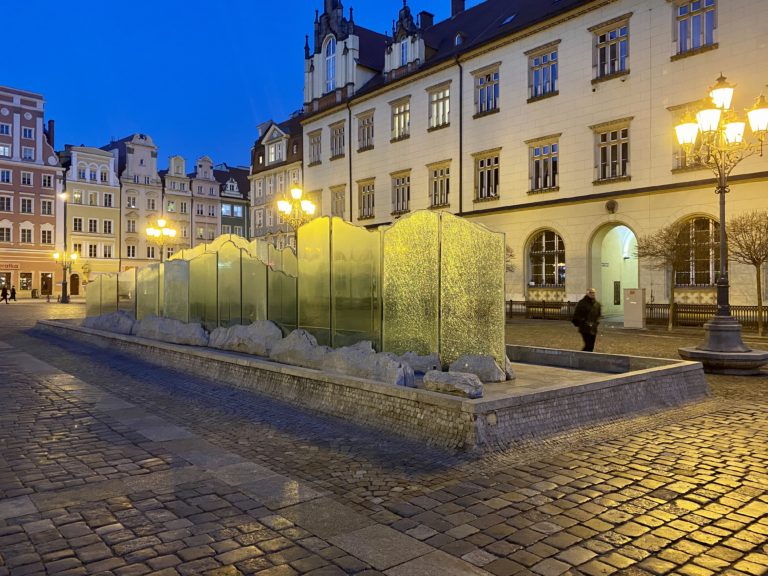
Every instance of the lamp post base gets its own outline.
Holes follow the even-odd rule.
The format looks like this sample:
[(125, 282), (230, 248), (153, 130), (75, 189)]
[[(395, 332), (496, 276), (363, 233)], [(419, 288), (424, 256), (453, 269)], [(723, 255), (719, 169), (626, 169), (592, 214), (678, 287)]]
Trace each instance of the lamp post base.
[(678, 348), (678, 354), (685, 360), (702, 362), (705, 372), (710, 373), (742, 375), (749, 375), (761, 373), (760, 368), (768, 363), (768, 351), (751, 349), (743, 343), (741, 336), (741, 325), (736, 319), (730, 316), (715, 316), (704, 325), (705, 339), (703, 343), (696, 347)]

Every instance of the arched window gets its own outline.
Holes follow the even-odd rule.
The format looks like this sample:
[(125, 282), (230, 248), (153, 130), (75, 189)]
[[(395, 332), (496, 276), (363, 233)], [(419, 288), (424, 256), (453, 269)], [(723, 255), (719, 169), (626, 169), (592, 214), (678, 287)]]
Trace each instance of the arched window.
[(719, 255), (719, 223), (707, 217), (696, 217), (687, 222), (680, 236), (680, 245), (686, 256), (680, 268), (676, 273), (675, 284), (679, 286), (711, 286), (715, 285), (720, 264)]
[(404, 66), (408, 64), (408, 41), (406, 38), (401, 44), (401, 66)]
[(332, 36), (327, 43), (325, 51), (326, 65), (326, 93), (334, 90), (336, 85), (336, 40)]
[(536, 235), (531, 244), (529, 252), (529, 287), (565, 287), (565, 247), (562, 238), (552, 230), (544, 230)]

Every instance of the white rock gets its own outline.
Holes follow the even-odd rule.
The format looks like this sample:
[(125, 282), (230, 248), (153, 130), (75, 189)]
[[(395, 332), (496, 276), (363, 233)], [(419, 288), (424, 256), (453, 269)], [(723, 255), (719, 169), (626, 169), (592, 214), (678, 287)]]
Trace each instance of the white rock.
[(431, 370), (441, 370), (441, 364), (437, 354), (432, 354), (424, 356), (420, 356), (413, 352), (407, 352), (399, 358), (404, 362), (410, 365), (415, 372), (425, 373)]
[(228, 328), (220, 327), (211, 332), (209, 340), (209, 347), (246, 353), (261, 356), (269, 356), (270, 351), (275, 343), (282, 339), (282, 333), (279, 327), (270, 321), (259, 320), (249, 325), (236, 325)]
[(423, 381), (423, 385), (425, 389), (437, 392), (466, 397), (472, 399), (481, 398), (483, 394), (483, 384), (480, 380), (477, 375), (470, 373), (433, 371), (428, 371), (424, 376)]
[(385, 382), (401, 386), (415, 387), (415, 378), (412, 368), (395, 355), (390, 353), (375, 353), (370, 342), (360, 342), (354, 345), (333, 350), (327, 355), (322, 368), (328, 371), (351, 376)]
[(314, 336), (305, 330), (299, 329), (291, 332), (287, 337), (280, 340), (273, 345), (269, 355), (271, 359), (282, 363), (318, 369), (322, 369), (326, 358), (331, 349), (325, 346), (318, 346), (317, 342)]
[(134, 327), (133, 334), (140, 337), (180, 344), (199, 346), (208, 346), (208, 335), (204, 328), (199, 324), (189, 324), (173, 319), (154, 316), (149, 316), (136, 323)]
[(99, 316), (88, 317), (83, 320), (82, 326), (93, 329), (128, 335), (132, 333), (135, 322), (135, 320), (131, 315), (124, 311), (120, 310), (115, 312)]
[(507, 373), (499, 367), (494, 358), (488, 355), (463, 355), (449, 365), (449, 372), (459, 372), (475, 374), (483, 382), (501, 382), (507, 380)]

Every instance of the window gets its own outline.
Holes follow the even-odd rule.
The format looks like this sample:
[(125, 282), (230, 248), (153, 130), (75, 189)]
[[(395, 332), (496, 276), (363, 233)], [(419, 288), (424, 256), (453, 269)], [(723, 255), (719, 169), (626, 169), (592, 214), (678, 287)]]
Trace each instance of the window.
[(21, 231), (21, 243), (32, 243), (32, 232), (33, 232), (31, 228), (22, 228)]
[(180, 191), (186, 191), (186, 183), (183, 182), (179, 184), (180, 188)]
[(22, 138), (27, 139), (34, 139), (34, 129), (29, 127), (23, 127), (22, 130)]
[(716, 0), (697, 0), (691, 1), (687, 0), (683, 3), (676, 6), (677, 14), (677, 53), (681, 54), (707, 47), (713, 46), (715, 42), (714, 35), (716, 24)]
[(680, 286), (710, 286), (715, 285), (720, 264), (719, 257), (719, 224), (710, 218), (698, 217), (690, 220), (681, 233), (679, 243), (686, 256), (684, 262), (675, 276), (675, 285)]
[(409, 211), (410, 189), (410, 173), (404, 173), (400, 174), (392, 174), (392, 214), (396, 215), (404, 213)]
[(556, 233), (550, 230), (545, 230), (536, 235), (531, 244), (529, 254), (529, 287), (565, 287), (565, 248), (561, 237)]
[(72, 196), (72, 203), (77, 204), (81, 204), (82, 202), (82, 192), (78, 190), (74, 190)]
[(6, 123), (0, 123), (0, 135), (5, 135), (10, 136), (11, 134), (11, 125)]
[(371, 111), (358, 116), (358, 152), (368, 150), (374, 148), (374, 113)]
[(135, 233), (136, 231), (136, 220), (132, 219), (128, 219), (127, 222), (127, 232), (130, 233)]
[(166, 259), (168, 259), (173, 255), (175, 251), (173, 247), (166, 247)]
[(22, 159), (25, 160), (34, 160), (34, 149), (30, 147), (22, 147)]
[(3, 157), (10, 157), (11, 155), (11, 149), (10, 145), (2, 144), (0, 144), (0, 156)]
[(441, 87), (434, 88), (428, 90), (429, 102), (429, 128), (434, 129), (444, 127), (450, 125), (450, 88), (448, 84)]
[(196, 206), (196, 214), (201, 216), (204, 215), (204, 205), (200, 203), (199, 202)]
[(225, 203), (221, 205), (221, 216), (228, 216), (226, 217), (232, 216), (232, 205), (230, 204)]
[(42, 176), (42, 186), (46, 188), (52, 188), (52, 175), (50, 175), (46, 174)]
[(557, 41), (554, 46), (551, 44), (534, 50), (527, 53), (528, 57), (529, 79), (529, 99), (534, 99), (558, 93), (557, 78), (558, 80), (558, 56)]
[(263, 215), (263, 211), (258, 209), (255, 213), (255, 226), (259, 228), (263, 226), (263, 222), (264, 220)]
[(21, 272), (19, 276), (20, 280), (19, 281), (19, 288), (24, 291), (28, 291), (32, 289), (32, 279), (33, 275), (29, 272)]
[(32, 186), (32, 179), (33, 177), (32, 173), (28, 172), (21, 172), (21, 185), (26, 186)]
[(449, 202), (450, 180), (450, 168), (448, 164), (442, 164), (429, 167), (429, 181), (430, 207), (435, 207), (448, 206)]
[(152, 198), (148, 198), (147, 201), (147, 210), (155, 210), (156, 208), (156, 200)]
[(485, 200), (497, 199), (499, 195), (499, 151), (492, 151), (475, 155), (475, 199), (480, 201)]
[(21, 213), (29, 214), (33, 214), (33, 199), (29, 198), (21, 198)]
[(107, 220), (103, 221), (103, 233), (106, 234), (112, 234), (113, 232), (113, 222), (110, 220)]
[(308, 135), (309, 147), (309, 155), (310, 165), (320, 164), (321, 160), (321, 131), (316, 131)]
[(406, 99), (391, 104), (391, 138), (392, 142), (404, 139), (409, 137), (410, 127), (410, 100)]
[(345, 186), (341, 186), (331, 187), (331, 215), (339, 217), (343, 219), (345, 212)]
[(97, 179), (97, 173), (96, 169), (92, 168), (89, 172), (89, 177), (90, 181), (94, 181), (94, 183)]
[(50, 230), (42, 230), (41, 233), (41, 243), (44, 244), (52, 244), (52, 231)]
[(498, 111), (499, 107), (499, 65), (495, 65), (492, 69), (486, 70), (474, 73), (475, 79), (475, 106), (476, 116)]
[(628, 49), (629, 45), (629, 14), (589, 29), (594, 35), (594, 53), (593, 57), (594, 67), (594, 79), (598, 80), (628, 73), (629, 59)]
[(211, 217), (215, 217), (216, 215), (216, 207), (213, 205), (209, 205), (208, 208), (208, 216)]
[(12, 181), (11, 176), (11, 172), (10, 170), (2, 169), (4, 170), (0, 170), (0, 183), (11, 183)]
[(104, 245), (102, 249), (104, 258), (112, 258), (112, 254), (113, 250), (112, 249), (112, 245)]
[(368, 181), (358, 182), (358, 189), (359, 219), (365, 219), (374, 218), (375, 214), (375, 187), (373, 179)]
[(210, 196), (214, 196), (215, 195), (215, 191), (214, 187), (210, 187), (209, 190), (209, 194)]
[(73, 217), (73, 231), (76, 232), (82, 232), (83, 230), (83, 219), (79, 217), (75, 217), (74, 219)]
[(183, 227), (182, 225), (181, 232), (182, 238), (187, 238), (189, 233), (188, 228), (185, 224)]
[(197, 192), (198, 194), (202, 194), (203, 193), (203, 189), (202, 185), (198, 185), (197, 188)]
[(41, 214), (46, 215), (52, 215), (53, 213), (53, 201), (49, 200), (42, 200), (41, 203)]
[(208, 230), (208, 240), (213, 240), (215, 237), (216, 232), (215, 229), (212, 228)]
[(188, 206), (187, 202), (181, 202), (180, 205), (180, 213), (183, 214), (187, 214), (188, 208)]
[(409, 40), (405, 38), (401, 43), (400, 65), (403, 66), (407, 65), (409, 60), (408, 55), (409, 51), (408, 48), (408, 44)]
[(596, 182), (605, 181), (621, 178), (628, 178), (630, 174), (629, 139), (629, 118), (623, 120), (592, 127), (597, 139)]
[(129, 208), (135, 209), (137, 204), (135, 196), (128, 196), (127, 199), (126, 203), (126, 207)]
[(127, 245), (126, 248), (127, 257), (130, 258), (136, 258), (136, 246), (134, 245)]
[(557, 137), (550, 137), (550, 138), (527, 142), (529, 149), (529, 191), (541, 191), (556, 188), (558, 185), (559, 146)]
[(100, 172), (100, 182), (103, 183), (108, 183), (109, 179), (109, 176), (107, 171), (103, 170), (101, 171)]
[(343, 157), (345, 153), (345, 126), (343, 122), (330, 126), (330, 142), (331, 160), (338, 158)]
[(97, 206), (98, 204), (98, 194), (95, 192), (90, 192), (88, 195), (88, 204), (91, 206)]
[(88, 232), (91, 233), (98, 233), (98, 220), (96, 219), (88, 219)]
[(85, 180), (86, 178), (86, 168), (83, 166), (79, 166), (77, 172), (79, 181), (80, 180)]
[(242, 218), (244, 214), (243, 207), (244, 206), (237, 205), (233, 206), (233, 216), (237, 218)]
[(233, 230), (234, 234), (242, 237), (243, 235), (243, 227), (241, 226), (234, 226)]
[(166, 211), (172, 213), (176, 212), (176, 202), (171, 200), (170, 199), (167, 203), (166, 207)]
[(267, 147), (268, 163), (282, 162), (283, 158), (283, 142), (276, 142), (278, 143), (269, 144)]
[(273, 211), (271, 209), (267, 209), (266, 212), (266, 223), (267, 227), (272, 227), (274, 223)]
[(331, 37), (326, 44), (325, 53), (325, 60), (326, 64), (325, 71), (325, 93), (335, 90), (336, 62), (336, 38)]
[(104, 193), (103, 198), (103, 203), (104, 207), (112, 207), (113, 205), (113, 194), (109, 193)]
[(231, 226), (229, 225), (222, 225), (222, 234), (231, 234)]
[(147, 249), (146, 254), (148, 259), (154, 259), (155, 257), (155, 247), (153, 246), (147, 246)]
[(0, 211), (5, 212), (11, 212), (12, 208), (11, 197), (4, 196), (0, 196)]
[(74, 243), (73, 246), (73, 252), (77, 253), (79, 255), (83, 254), (82, 253), (82, 244), (80, 243)]
[(11, 228), (9, 227), (0, 227), (0, 242), (11, 242)]

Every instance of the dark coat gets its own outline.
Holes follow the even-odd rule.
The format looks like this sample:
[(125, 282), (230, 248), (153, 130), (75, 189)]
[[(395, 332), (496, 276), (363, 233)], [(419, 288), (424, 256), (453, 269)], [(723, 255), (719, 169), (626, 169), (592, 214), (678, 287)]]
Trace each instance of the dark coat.
[(601, 305), (597, 300), (585, 295), (578, 303), (575, 310), (572, 322), (579, 330), (582, 333), (596, 334), (601, 314)]

